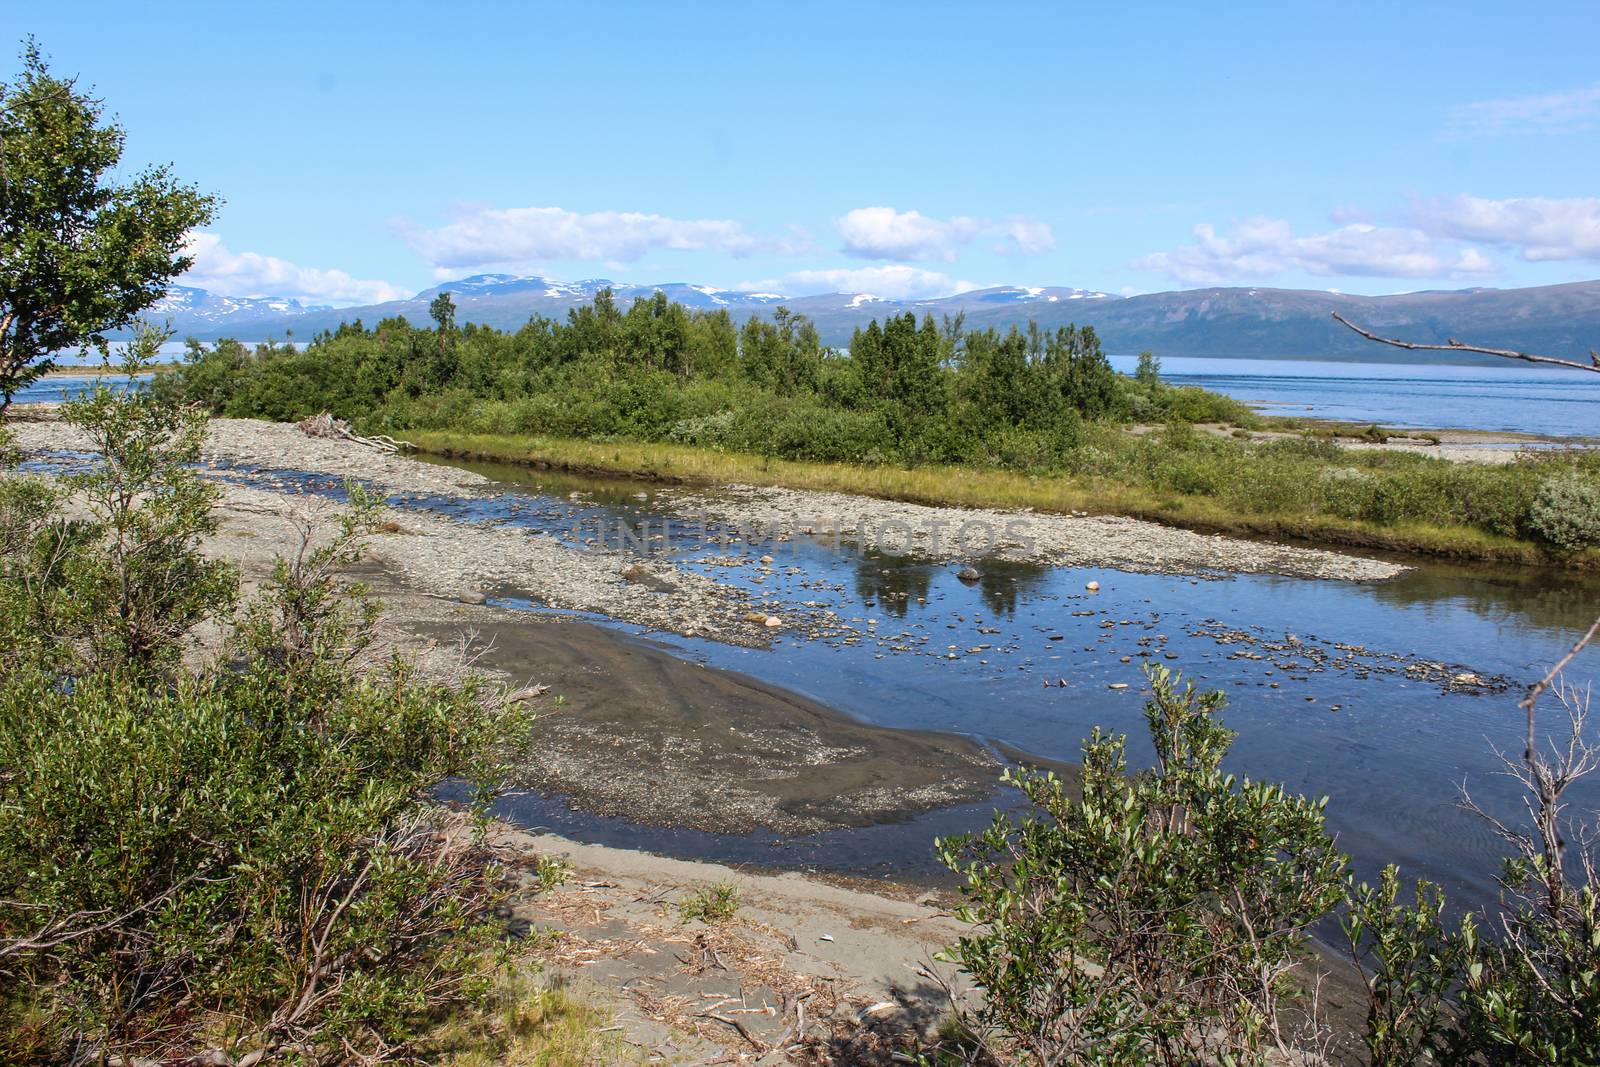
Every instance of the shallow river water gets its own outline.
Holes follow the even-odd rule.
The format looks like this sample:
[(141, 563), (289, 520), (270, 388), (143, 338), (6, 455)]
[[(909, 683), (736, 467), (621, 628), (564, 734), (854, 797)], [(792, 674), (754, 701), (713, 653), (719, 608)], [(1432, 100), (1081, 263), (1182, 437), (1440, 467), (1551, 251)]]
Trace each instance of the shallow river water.
[[(1070, 762), (1095, 725), (1129, 734), (1131, 761), (1147, 763), (1139, 664), (1154, 659), (1230, 696), (1224, 721), (1238, 733), (1230, 769), (1330, 797), (1329, 820), (1364, 875), (1389, 861), (1445, 884), (1462, 899), (1488, 900), (1499, 850), (1485, 823), (1459, 807), (1461, 785), (1497, 814), (1514, 814), (1517, 799), (1492, 750), (1520, 751), (1519, 689), (1553, 663), (1600, 603), (1595, 580), (1534, 569), (1423, 565), (1393, 581), (1369, 584), (1238, 575), (1208, 579), (1095, 569), (1032, 567), (973, 559), (983, 578), (970, 586), (956, 577), (956, 567), (811, 540), (708, 546), (656, 487), (631, 481), (582, 479), (500, 465), (462, 464), (499, 481), (502, 494), (466, 503), (420, 496), (395, 498), (395, 504), (539, 529), (580, 543), (630, 527), (653, 552), (786, 603), (826, 605), (850, 624), (850, 632), (818, 640), (782, 631), (770, 650), (738, 648), (669, 634), (646, 635), (681, 655), (788, 687), (876, 725), (961, 732), (1005, 751)], [(786, 840), (647, 828), (568, 812), (558, 798), (523, 797), (507, 802), (506, 812), (520, 821), (599, 841), (722, 860), (825, 867), (867, 874), (927, 876), (934, 871), (931, 837), (986, 823), (993, 804), (936, 813), (910, 823)], [(1573, 796), (1578, 811), (1600, 809), (1600, 781)], [(1586, 653), (1572, 669), (1581, 678), (1600, 667), (1600, 655)], [(541, 611), (511, 590), (500, 603)], [(1553, 727), (1558, 713), (1552, 704), (1542, 722)]]

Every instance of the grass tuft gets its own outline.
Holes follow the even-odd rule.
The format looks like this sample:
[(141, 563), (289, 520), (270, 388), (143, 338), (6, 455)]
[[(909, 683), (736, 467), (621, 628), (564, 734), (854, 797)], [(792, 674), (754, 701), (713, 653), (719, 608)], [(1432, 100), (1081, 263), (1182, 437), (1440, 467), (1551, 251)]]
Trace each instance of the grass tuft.
[(612, 1014), (561, 983), (544, 981), (533, 963), (507, 965), (496, 977), (494, 987), (481, 1011), (459, 1013), (437, 1029), (427, 1043), (425, 1060), (446, 1067), (587, 1067), (594, 1064), (631, 1064), (644, 1062), (638, 1052), (611, 1029)]
[(700, 887), (681, 898), (678, 904), (678, 912), (681, 921), (688, 922), (697, 920), (707, 924), (714, 924), (729, 921), (736, 915), (739, 907), (740, 895), (738, 887), (726, 880)]

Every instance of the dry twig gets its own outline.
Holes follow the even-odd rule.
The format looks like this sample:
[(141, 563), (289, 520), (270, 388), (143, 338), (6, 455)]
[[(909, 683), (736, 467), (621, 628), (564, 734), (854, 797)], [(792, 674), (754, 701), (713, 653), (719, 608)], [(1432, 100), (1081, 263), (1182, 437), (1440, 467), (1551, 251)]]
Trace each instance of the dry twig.
[(1559, 366), (1592, 372), (1600, 373), (1600, 352), (1590, 350), (1591, 363), (1587, 364), (1576, 361), (1506, 349), (1500, 349), (1470, 344), (1449, 338), (1445, 344), (1413, 342), (1383, 337), (1351, 322), (1337, 312), (1333, 312), (1332, 317), (1356, 333), (1372, 341), (1408, 350), (1422, 350), (1467, 352), (1491, 355), (1503, 358)]

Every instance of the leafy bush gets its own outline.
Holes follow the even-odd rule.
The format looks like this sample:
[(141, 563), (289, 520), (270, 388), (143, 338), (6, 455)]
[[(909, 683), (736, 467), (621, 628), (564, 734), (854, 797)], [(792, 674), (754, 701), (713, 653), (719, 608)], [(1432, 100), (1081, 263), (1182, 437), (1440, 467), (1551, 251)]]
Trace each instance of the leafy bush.
[(1560, 683), (1554, 689), (1570, 718), (1571, 737), (1546, 752), (1530, 748), (1519, 762), (1506, 760), (1507, 768), (1525, 790), (1531, 826), (1519, 829), (1485, 815), (1497, 835), (1513, 849), (1499, 878), (1500, 905), (1464, 915), (1453, 930), (1444, 923), (1445, 899), (1437, 886), (1418, 881), (1412, 902), (1399, 899), (1397, 869), (1385, 869), (1377, 886), (1355, 886), (1343, 927), (1369, 993), (1367, 1043), (1374, 1067), (1399, 1067), (1416, 1063), (1561, 1065), (1600, 1062), (1600, 863), (1586, 828), (1565, 816), (1566, 792), (1600, 766), (1600, 747), (1588, 731), (1588, 690)]
[[(499, 935), (492, 916), (501, 892), (473, 818), (431, 805), (428, 790), (454, 776), (478, 783), (480, 802), (499, 775), (498, 753), (526, 732), (526, 715), (468, 675), (458, 685), (426, 681), (405, 659), (372, 660), (367, 651), (377, 608), (338, 577), (376, 521), (372, 505), (355, 491), (352, 512), (331, 538), (304, 527), (301, 542), (250, 603), (236, 613), (234, 574), (199, 553), (215, 491), (188, 468), (204, 426), (157, 395), (101, 389), (66, 412), (104, 450), (101, 464), (57, 491), (25, 479), (0, 479), (0, 767), (0, 989), (0, 1061), (151, 1054), (182, 1057), (219, 1044), (281, 1051), (304, 1060), (393, 1058), (443, 1007), (478, 994), (483, 970), (475, 961)], [(223, 631), (226, 647), (196, 662), (196, 632)], [(63, 510), (68, 493), (80, 501), (78, 518)]]
[(1600, 545), (1600, 485), (1573, 473), (1560, 473), (1542, 479), (1529, 509), (1528, 522), (1532, 530), (1547, 542), (1561, 549), (1574, 550)]
[(1339, 903), (1345, 864), (1324, 827), (1323, 802), (1286, 794), (1279, 786), (1236, 779), (1219, 768), (1233, 736), (1215, 718), (1224, 701), (1221, 692), (1199, 693), (1162, 667), (1145, 668), (1153, 693), (1145, 713), (1157, 760), (1151, 772), (1128, 776), (1124, 739), (1097, 733), (1085, 744), (1081, 795), (1051, 773), (1007, 772), (1033, 809), (1019, 819), (1001, 814), (984, 834), (939, 842), (940, 857), (966, 880), (958, 917), (975, 928), (946, 952), (983, 992), (983, 1003), (964, 1018), (969, 1033), (1002, 1061), (1124, 1063), (1261, 1062), (1267, 1049), (1289, 1050), (1296, 1036), (1295, 993), (1307, 928)]

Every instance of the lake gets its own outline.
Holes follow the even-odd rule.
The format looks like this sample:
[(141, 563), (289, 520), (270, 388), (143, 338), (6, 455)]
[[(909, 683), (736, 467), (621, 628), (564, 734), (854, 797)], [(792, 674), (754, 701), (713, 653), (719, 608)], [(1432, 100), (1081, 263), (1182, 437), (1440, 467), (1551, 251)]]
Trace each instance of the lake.
[[(1163, 378), (1171, 383), (1198, 385), (1250, 403), (1264, 414), (1378, 423), (1390, 427), (1511, 431), (1561, 437), (1600, 436), (1600, 374), (1552, 369), (1361, 363), (1209, 358), (1170, 358), (1162, 361)], [(83, 389), (91, 377), (62, 376), (42, 380), (17, 395), (18, 402), (59, 401)], [(1131, 356), (1113, 356), (1110, 361), (1117, 369), (1131, 374), (1138, 360)]]
[[(1162, 377), (1171, 383), (1199, 385), (1249, 403), (1265, 414), (1377, 423), (1392, 427), (1512, 431), (1562, 437), (1600, 435), (1600, 374), (1527, 365), (1467, 366), (1208, 358), (1163, 358)], [(1115, 355), (1111, 361), (1118, 370), (1132, 373), (1137, 357)]]

